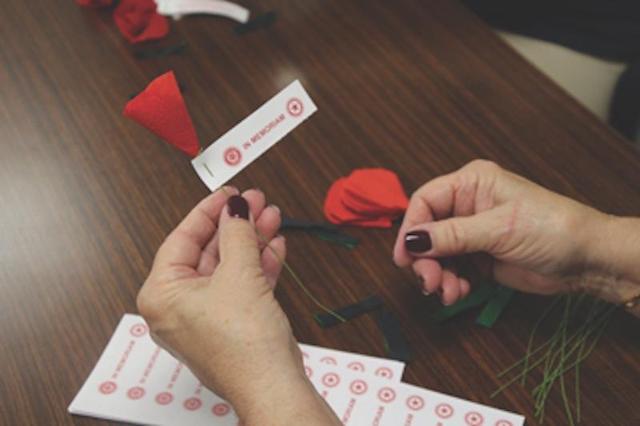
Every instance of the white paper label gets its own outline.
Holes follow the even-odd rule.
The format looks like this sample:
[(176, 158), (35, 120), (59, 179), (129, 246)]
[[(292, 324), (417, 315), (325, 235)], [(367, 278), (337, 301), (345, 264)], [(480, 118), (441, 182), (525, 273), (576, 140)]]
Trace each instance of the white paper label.
[(201, 154), (192, 160), (192, 164), (198, 175), (211, 191), (216, 190), (254, 161), (315, 112), (317, 108), (299, 81), (296, 80), (217, 140)]
[(176, 20), (184, 15), (197, 14), (208, 14), (226, 17), (237, 21), (241, 23), (246, 23), (249, 19), (250, 13), (248, 9), (230, 1), (218, 0), (156, 0), (158, 14), (173, 16)]
[[(185, 366), (155, 344), (149, 335), (149, 328), (141, 316), (125, 314), (92, 372), (68, 408), (70, 413), (140, 424), (201, 426), (237, 426), (238, 420), (231, 406), (219, 397), (205, 388)], [(400, 381), (405, 364), (395, 361), (301, 344), (306, 374), (312, 374), (325, 366), (342, 370), (352, 370), (364, 375), (381, 378), (387, 383), (396, 383)]]

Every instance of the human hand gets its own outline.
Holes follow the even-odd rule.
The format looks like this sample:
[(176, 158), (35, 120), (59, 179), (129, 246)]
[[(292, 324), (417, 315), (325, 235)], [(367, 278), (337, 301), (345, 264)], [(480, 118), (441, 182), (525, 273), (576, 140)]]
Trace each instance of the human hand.
[(313, 416), (331, 415), (330, 409), (323, 403), (305, 376), (300, 351), (292, 333), (289, 322), (273, 294), (286, 252), (284, 237), (276, 236), (281, 220), (279, 208), (272, 206), (265, 207), (265, 196), (258, 190), (248, 190), (240, 197), (236, 188), (227, 187), (205, 198), (165, 240), (158, 251), (150, 274), (138, 296), (137, 302), (139, 311), (147, 321), (155, 341), (183, 361), (204, 384), (233, 405), (242, 421), (248, 424), (285, 424), (299, 414), (281, 400), (298, 401)]
[(596, 238), (598, 227), (606, 219), (606, 215), (570, 199), (547, 190), (488, 161), (476, 160), (450, 174), (439, 177), (425, 184), (413, 194), (395, 243), (393, 257), (396, 264), (402, 267), (410, 266), (422, 281), (423, 293), (440, 292), (443, 304), (450, 305), (470, 292), (469, 279), (457, 275), (455, 270), (442, 264), (440, 260), (466, 254), (483, 253), (490, 255), (489, 273), (500, 283), (527, 292), (547, 294), (571, 290), (579, 286), (586, 269), (590, 239)]

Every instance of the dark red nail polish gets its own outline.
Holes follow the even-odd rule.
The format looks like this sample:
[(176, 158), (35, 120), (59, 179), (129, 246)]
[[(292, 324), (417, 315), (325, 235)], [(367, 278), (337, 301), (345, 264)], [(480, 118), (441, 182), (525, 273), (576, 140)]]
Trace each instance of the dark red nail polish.
[(405, 247), (408, 251), (416, 253), (420, 253), (428, 251), (432, 248), (431, 238), (428, 232), (424, 231), (414, 231), (406, 234), (405, 239)]
[(234, 195), (228, 199), (227, 203), (229, 215), (235, 218), (241, 218), (247, 220), (249, 219), (249, 206), (246, 200), (242, 197), (238, 195)]

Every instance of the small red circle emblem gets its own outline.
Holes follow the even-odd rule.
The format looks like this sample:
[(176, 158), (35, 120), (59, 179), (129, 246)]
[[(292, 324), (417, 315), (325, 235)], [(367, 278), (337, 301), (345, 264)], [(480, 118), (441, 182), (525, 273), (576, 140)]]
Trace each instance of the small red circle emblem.
[(184, 408), (190, 411), (194, 411), (198, 409), (202, 406), (202, 402), (199, 398), (195, 397), (191, 397), (184, 401)]
[(231, 166), (234, 166), (240, 163), (242, 159), (242, 153), (238, 149), (234, 147), (229, 147), (231, 148), (226, 149), (223, 154), (225, 163)]
[(290, 115), (295, 117), (299, 116), (303, 113), (304, 109), (304, 106), (301, 100), (297, 98), (291, 98), (287, 103), (287, 111)]
[(103, 382), (99, 387), (99, 390), (102, 394), (107, 395), (113, 393), (117, 388), (117, 386), (115, 382), (111, 381), (105, 381), (107, 382)]

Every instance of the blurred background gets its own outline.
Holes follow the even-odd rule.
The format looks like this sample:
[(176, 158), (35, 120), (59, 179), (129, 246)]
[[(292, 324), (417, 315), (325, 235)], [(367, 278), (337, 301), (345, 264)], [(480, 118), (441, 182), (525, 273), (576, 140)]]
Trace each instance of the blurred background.
[(607, 122), (640, 148), (640, 0), (561, 0), (557, 1), (541, 0), (462, 0), (465, 4), (492, 26), (503, 39), (550, 78), (561, 86), (603, 121)]

